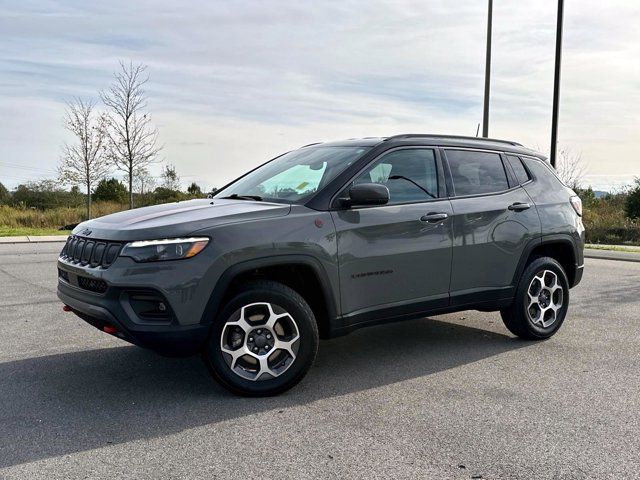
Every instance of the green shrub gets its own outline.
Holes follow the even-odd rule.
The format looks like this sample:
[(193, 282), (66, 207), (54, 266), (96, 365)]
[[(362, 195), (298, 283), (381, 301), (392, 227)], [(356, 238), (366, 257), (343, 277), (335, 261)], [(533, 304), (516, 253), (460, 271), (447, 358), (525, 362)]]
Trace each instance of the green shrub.
[(85, 196), (76, 189), (75, 191), (66, 191), (61, 188), (59, 182), (52, 180), (44, 180), (37, 182), (30, 182), (26, 184), (19, 185), (13, 193), (11, 197), (11, 205), (23, 208), (34, 208), (40, 210), (44, 210), (62, 207), (74, 207), (83, 206), (85, 202)]
[(114, 178), (109, 179), (103, 179), (98, 183), (92, 196), (93, 202), (101, 201), (121, 203), (126, 203), (128, 199), (128, 190), (121, 182)]
[(192, 182), (188, 188), (187, 191), (188, 194), (195, 197), (202, 197), (204, 196), (202, 192), (201, 187), (194, 182)]
[(189, 199), (189, 195), (186, 194), (180, 191), (164, 187), (159, 187), (154, 190), (152, 197), (153, 201), (153, 204), (160, 204), (174, 202)]
[(596, 199), (592, 202), (587, 202), (583, 203), (583, 219), (586, 230), (586, 239), (588, 243), (619, 244), (640, 244), (640, 219), (635, 219), (627, 218), (625, 211), (628, 200), (628, 193), (610, 194), (602, 198)]
[(5, 186), (1, 183), (0, 184), (0, 204), (7, 204), (11, 201), (11, 196), (9, 192)]
[(625, 206), (625, 210), (626, 216), (632, 219), (636, 219), (640, 218), (640, 178), (636, 178), (634, 187), (629, 191), (626, 200)]
[(580, 188), (575, 189), (576, 193), (580, 198), (582, 202), (584, 208), (593, 208), (597, 206), (598, 199), (595, 194), (595, 193), (591, 187), (586, 188), (588, 189), (578, 189)]

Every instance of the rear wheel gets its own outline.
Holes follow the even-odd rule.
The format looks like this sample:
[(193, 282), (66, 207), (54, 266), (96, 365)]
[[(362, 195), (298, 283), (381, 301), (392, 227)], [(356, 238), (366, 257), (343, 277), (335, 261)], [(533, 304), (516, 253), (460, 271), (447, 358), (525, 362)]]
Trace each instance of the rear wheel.
[(556, 333), (564, 321), (568, 309), (569, 299), (569, 287), (567, 277), (562, 267), (555, 259), (548, 257), (540, 257), (533, 260), (525, 269), (519, 283), (514, 300), (511, 306), (501, 311), (501, 315), (506, 327), (514, 334), (521, 338), (534, 340), (545, 339), (550, 337)]
[(297, 292), (282, 284), (270, 281), (257, 281), (248, 285), (246, 289), (234, 296), (222, 310), (212, 329), (203, 357), (213, 377), (223, 386), (234, 393), (249, 396), (265, 396), (278, 394), (291, 388), (302, 379), (314, 361), (318, 345), (318, 332), (314, 315), (306, 301)]

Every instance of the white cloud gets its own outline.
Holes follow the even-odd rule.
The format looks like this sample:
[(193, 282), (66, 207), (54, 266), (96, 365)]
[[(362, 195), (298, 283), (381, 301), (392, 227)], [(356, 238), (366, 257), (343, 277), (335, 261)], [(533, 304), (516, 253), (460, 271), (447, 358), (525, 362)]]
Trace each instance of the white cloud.
[[(0, 86), (0, 181), (13, 185), (34, 174), (33, 170), (1, 166), (5, 163), (42, 166), (43, 175), (54, 170), (65, 134), (60, 124), (65, 100), (74, 95), (93, 96), (107, 85), (119, 58), (140, 61), (150, 65), (149, 107), (160, 130), (166, 160), (176, 166), (185, 179), (216, 187), (273, 155), (312, 141), (419, 131), (474, 134), (482, 113), (486, 3), (468, 0), (304, 2), (267, 1), (201, 2), (98, 2), (33, 0), (9, 7), (0, 7)], [(640, 36), (636, 27), (640, 19), (640, 7), (631, 0), (602, 3), (591, 0), (566, 4), (560, 139), (564, 145), (583, 154), (591, 175), (640, 173), (634, 157), (640, 114)], [(494, 3), (494, 34), (491, 135), (547, 148), (549, 138), (556, 0), (529, 2), (503, 0)]]

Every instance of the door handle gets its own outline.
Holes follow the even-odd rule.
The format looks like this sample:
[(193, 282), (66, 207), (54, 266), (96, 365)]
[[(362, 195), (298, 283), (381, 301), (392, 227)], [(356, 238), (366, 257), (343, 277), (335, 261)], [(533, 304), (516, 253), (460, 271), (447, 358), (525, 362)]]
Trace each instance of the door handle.
[(509, 210), (516, 211), (521, 211), (526, 210), (530, 208), (530, 204), (529, 203), (521, 202), (515, 202), (508, 207)]
[(425, 222), (434, 223), (448, 218), (448, 214), (443, 212), (439, 213), (432, 212), (422, 216), (419, 221)]

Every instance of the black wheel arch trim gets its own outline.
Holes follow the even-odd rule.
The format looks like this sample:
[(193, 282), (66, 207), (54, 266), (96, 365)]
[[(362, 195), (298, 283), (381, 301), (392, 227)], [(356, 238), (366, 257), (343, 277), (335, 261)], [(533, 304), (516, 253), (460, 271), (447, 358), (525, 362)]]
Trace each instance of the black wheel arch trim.
[(302, 265), (311, 268), (319, 281), (327, 310), (329, 323), (334, 323), (338, 315), (337, 305), (332, 293), (331, 285), (328, 274), (320, 261), (309, 255), (288, 254), (284, 255), (257, 258), (241, 262), (226, 269), (217, 282), (211, 294), (203, 312), (200, 323), (207, 324), (212, 323), (221, 308), (224, 296), (234, 279), (240, 275), (261, 268), (294, 265)]
[[(556, 244), (562, 244), (570, 246), (573, 256), (573, 261), (576, 270), (582, 267), (581, 256), (577, 245), (574, 238), (569, 234), (550, 234), (530, 240), (524, 249), (515, 272), (512, 284), (517, 286), (527, 264), (528, 259), (533, 251), (540, 246)], [(579, 278), (572, 278), (569, 272), (565, 272), (570, 278), (570, 288), (578, 284)]]

